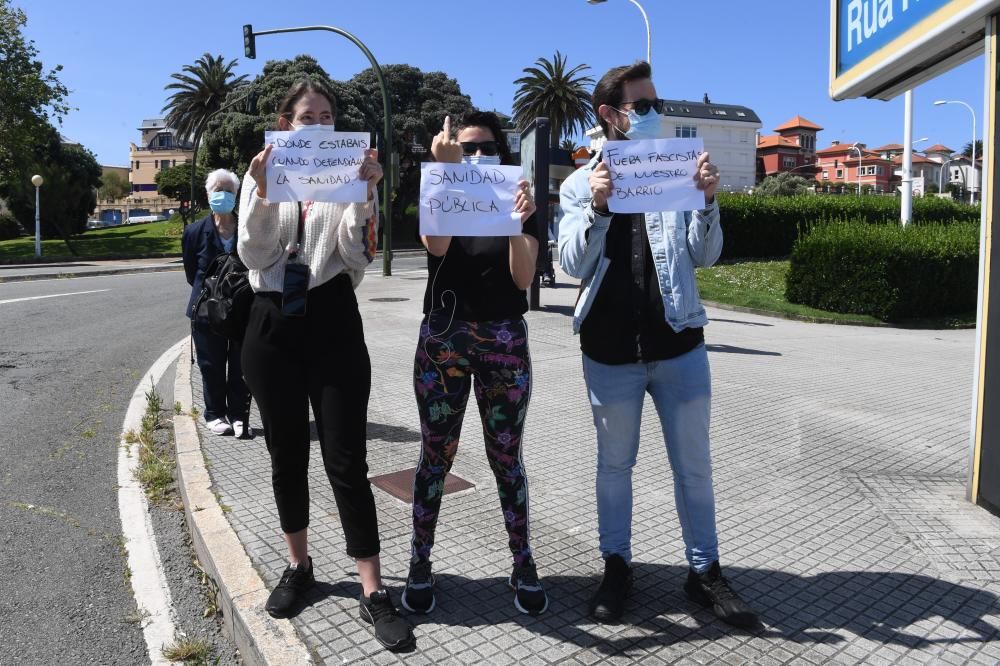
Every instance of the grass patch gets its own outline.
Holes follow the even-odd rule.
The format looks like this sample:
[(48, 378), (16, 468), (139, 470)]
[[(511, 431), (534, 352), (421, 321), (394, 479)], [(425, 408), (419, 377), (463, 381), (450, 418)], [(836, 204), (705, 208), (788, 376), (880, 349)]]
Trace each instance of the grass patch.
[[(61, 238), (42, 240), (42, 259), (83, 259), (99, 257), (138, 257), (152, 255), (181, 254), (180, 244), (183, 225), (179, 218), (168, 221), (137, 225), (126, 225), (88, 231), (70, 238), (70, 242), (77, 253), (75, 257)], [(34, 262), (34, 237), (23, 237), (0, 242), (0, 263)]]
[[(789, 261), (749, 261), (719, 264), (709, 268), (699, 268), (696, 272), (700, 295), (704, 300), (777, 314), (823, 322), (865, 325), (884, 325), (879, 319), (868, 315), (834, 313), (788, 302), (785, 298), (785, 279), (789, 269)], [(910, 321), (899, 325), (926, 328), (950, 328), (963, 327), (975, 324), (975, 312), (963, 316)]]
[(141, 420), (141, 427), (137, 436), (138, 446), (138, 466), (135, 472), (135, 478), (143, 487), (148, 499), (155, 503), (161, 503), (167, 500), (173, 489), (173, 478), (174, 462), (166, 450), (161, 454), (158, 450), (154, 431), (162, 426), (161, 413), (163, 405), (162, 399), (156, 391), (153, 385), (145, 394), (147, 405)]
[(182, 638), (177, 640), (172, 644), (163, 648), (162, 653), (164, 657), (171, 661), (180, 661), (186, 663), (193, 663), (204, 664), (210, 655), (211, 651), (209, 643), (202, 639), (194, 639)]

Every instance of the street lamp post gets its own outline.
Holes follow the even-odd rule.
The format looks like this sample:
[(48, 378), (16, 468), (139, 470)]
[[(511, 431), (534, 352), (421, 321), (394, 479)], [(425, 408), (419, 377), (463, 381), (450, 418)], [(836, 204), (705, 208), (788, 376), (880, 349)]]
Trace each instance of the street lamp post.
[(856, 150), (858, 153), (858, 165), (857, 169), (858, 173), (858, 186), (857, 195), (860, 196), (861, 194), (861, 174), (862, 152), (857, 143), (855, 143), (848, 149), (848, 153), (852, 150)]
[[(945, 167), (950, 163), (957, 160), (955, 159), (949, 159), (942, 164), (939, 173), (939, 193), (943, 193), (943, 176), (945, 172)], [(949, 180), (950, 183), (950, 177)]]
[(36, 258), (41, 258), (40, 219), (40, 200), (39, 191), (44, 182), (44, 178), (37, 174), (31, 177), (31, 182), (34, 186), (36, 191), (35, 202), (35, 254)]
[(972, 117), (972, 132), (971, 155), (972, 182), (970, 189), (970, 204), (975, 204), (975, 193), (977, 182), (976, 167), (975, 163), (976, 157), (976, 115), (974, 109), (968, 104), (962, 101), (956, 100), (938, 100), (933, 103), (936, 106), (947, 104), (960, 104), (968, 109)]
[(256, 36), (311, 31), (327, 31), (336, 33), (346, 38), (356, 45), (368, 59), (379, 83), (382, 97), (384, 114), (383, 123), (383, 137), (384, 154), (379, 154), (384, 160), (384, 170), (386, 177), (383, 181), (383, 270), (383, 276), (391, 276), (392, 246), (391, 239), (392, 223), (391, 200), (393, 188), (398, 187), (398, 160), (394, 156), (392, 147), (393, 137), (392, 108), (388, 88), (385, 82), (381, 67), (370, 50), (353, 34), (337, 27), (321, 25), (254, 31), (252, 25), (243, 25), (245, 55), (249, 58), (256, 58), (255, 41)]
[[(628, 0), (638, 8), (642, 15), (645, 24), (647, 35), (647, 53), (646, 62), (651, 64), (651, 35), (650, 26), (646, 12), (637, 0)], [(588, 4), (594, 5), (606, 2), (608, 0), (587, 0)]]

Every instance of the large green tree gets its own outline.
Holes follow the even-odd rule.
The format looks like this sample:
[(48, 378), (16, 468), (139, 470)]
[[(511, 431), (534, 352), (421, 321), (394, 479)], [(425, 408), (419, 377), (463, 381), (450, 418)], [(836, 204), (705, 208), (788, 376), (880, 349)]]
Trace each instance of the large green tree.
[(111, 202), (122, 198), (128, 195), (130, 191), (130, 185), (128, 180), (116, 172), (110, 170), (110, 172), (102, 174), (101, 179), (102, 183), (98, 191), (98, 196), (101, 201)]
[(591, 68), (584, 63), (569, 69), (566, 56), (557, 51), (551, 62), (544, 57), (537, 59), (535, 65), (524, 69), (525, 75), (514, 82), (518, 86), (513, 105), (514, 121), (520, 131), (526, 129), (536, 117), (548, 117), (551, 129), (550, 144), (553, 149), (559, 148), (561, 137), (582, 134), (596, 123), (589, 88), (596, 82), (584, 73)]
[(15, 188), (36, 171), (36, 163), (47, 155), (53, 132), (49, 119), (50, 114), (57, 122), (69, 109), (65, 102), (68, 91), (58, 78), (61, 65), (47, 71), (39, 59), (34, 42), (24, 38), (22, 31), (28, 20), (23, 11), (12, 6), (9, 0), (0, 0), (0, 196), (4, 196), (3, 191)]
[[(161, 170), (156, 174), (155, 179), (158, 193), (167, 197), (180, 200), (188, 200), (190, 195), (190, 182), (192, 165), (189, 161), (179, 165)], [(208, 205), (207, 194), (204, 187), (208, 172), (206, 167), (199, 165), (195, 171), (195, 203), (205, 209)]]
[(34, 229), (35, 189), (29, 180), (36, 173), (44, 177), (45, 183), (41, 191), (41, 231), (44, 236), (60, 236), (69, 243), (70, 235), (84, 230), (87, 218), (96, 205), (96, 188), (101, 185), (101, 170), (92, 153), (80, 146), (64, 144), (52, 122), (58, 122), (70, 110), (66, 102), (68, 91), (58, 78), (61, 66), (47, 70), (38, 57), (38, 51), (33, 42), (24, 38), (22, 31), (28, 19), (23, 11), (14, 7), (9, 0), (0, 0), (0, 194), (14, 215), (26, 229)]
[(176, 131), (180, 140), (194, 140), (197, 132), (208, 117), (219, 109), (228, 95), (246, 83), (246, 75), (237, 76), (232, 71), (237, 63), (236, 58), (226, 63), (221, 55), (213, 57), (210, 53), (205, 53), (192, 64), (183, 66), (182, 72), (170, 75), (176, 81), (164, 87), (166, 91), (176, 91), (168, 99), (162, 110), (166, 113), (165, 123)]
[[(43, 153), (35, 166), (35, 171), (45, 179), (40, 192), (40, 212), (41, 232), (44, 237), (61, 237), (69, 244), (70, 237), (85, 230), (87, 219), (96, 207), (98, 190), (101, 186), (101, 168), (93, 154), (81, 145), (62, 143), (58, 133), (50, 126)], [(29, 178), (8, 182), (2, 194), (14, 215), (26, 229), (34, 230), (35, 189)]]

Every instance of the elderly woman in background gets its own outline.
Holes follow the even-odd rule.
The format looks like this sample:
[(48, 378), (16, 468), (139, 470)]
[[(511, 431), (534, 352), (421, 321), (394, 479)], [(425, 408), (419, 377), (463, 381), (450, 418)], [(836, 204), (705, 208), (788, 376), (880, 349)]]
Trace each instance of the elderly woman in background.
[(209, 173), (205, 185), (211, 210), (211, 214), (188, 226), (182, 236), (183, 261), (187, 280), (192, 287), (186, 311), (187, 316), (192, 319), (192, 336), (203, 383), (204, 415), (208, 428), (217, 435), (243, 435), (249, 407), (249, 392), (242, 376), (240, 342), (211, 332), (206, 319), (199, 317), (194, 308), (202, 289), (206, 271), (215, 256), (235, 250), (237, 235), (236, 219), (233, 213), (240, 182), (236, 174), (224, 169), (219, 169)]

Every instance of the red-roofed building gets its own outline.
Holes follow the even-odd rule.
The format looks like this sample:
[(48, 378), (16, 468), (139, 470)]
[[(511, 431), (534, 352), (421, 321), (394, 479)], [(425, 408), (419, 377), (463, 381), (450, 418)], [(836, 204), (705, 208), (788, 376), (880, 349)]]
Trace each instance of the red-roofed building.
[(816, 151), (815, 178), (819, 184), (844, 184), (848, 187), (858, 188), (867, 185), (875, 192), (892, 192), (898, 179), (895, 175), (892, 162), (883, 158), (878, 152), (867, 149), (863, 143), (848, 144), (835, 141), (829, 147)]
[(773, 129), (778, 134), (758, 137), (757, 148), (758, 182), (767, 176), (788, 171), (793, 171), (807, 178), (812, 178), (816, 146), (816, 134), (824, 128), (798, 115)]

